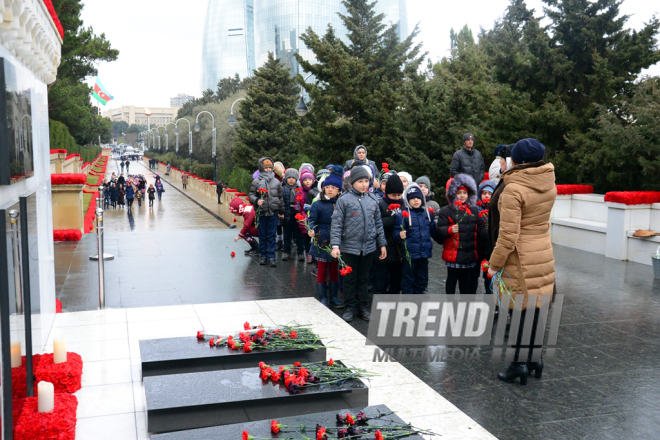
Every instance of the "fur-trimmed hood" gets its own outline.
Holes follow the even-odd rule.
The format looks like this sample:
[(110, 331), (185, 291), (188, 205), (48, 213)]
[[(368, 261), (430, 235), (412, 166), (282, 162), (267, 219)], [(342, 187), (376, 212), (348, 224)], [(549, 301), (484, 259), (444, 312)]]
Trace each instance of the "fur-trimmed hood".
[(468, 189), (468, 195), (467, 204), (471, 206), (476, 205), (477, 199), (477, 187), (475, 182), (473, 178), (469, 175), (460, 173), (456, 175), (452, 180), (447, 190), (447, 199), (450, 205), (453, 205), (456, 200), (456, 194), (459, 188), (463, 186)]
[[(406, 188), (403, 193), (402, 199), (405, 207), (409, 212), (412, 208), (413, 209), (409, 203), (407, 197), (410, 191), (415, 188), (421, 193), (421, 197), (422, 203), (421, 208), (425, 209), (427, 217), (431, 222), (431, 217), (428, 208), (426, 199), (420, 186), (416, 182), (411, 182)], [(412, 225), (412, 221), (410, 217), (408, 219), (410, 225)]]

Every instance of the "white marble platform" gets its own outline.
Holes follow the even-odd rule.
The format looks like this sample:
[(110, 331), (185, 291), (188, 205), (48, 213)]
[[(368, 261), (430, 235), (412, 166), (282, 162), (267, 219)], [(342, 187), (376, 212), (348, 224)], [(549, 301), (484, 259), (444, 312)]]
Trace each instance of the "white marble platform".
[(150, 438), (147, 428), (144, 389), (141, 376), (139, 339), (191, 336), (203, 328), (210, 332), (226, 333), (240, 331), (245, 320), (254, 325), (286, 324), (295, 321), (300, 324), (313, 324), (314, 329), (328, 346), (327, 356), (381, 374), (367, 382), (370, 388), (369, 405), (385, 404), (392, 409), (403, 419), (421, 428), (429, 429), (442, 435), (441, 439), (495, 439), (492, 435), (397, 362), (373, 362), (374, 346), (365, 346), (365, 337), (313, 298), (301, 298), (209, 304), (117, 309), (57, 314), (45, 352), (52, 352), (52, 339), (65, 338), (68, 350), (81, 354), (84, 362), (82, 388), (76, 394), (79, 401), (76, 440), (145, 440)]

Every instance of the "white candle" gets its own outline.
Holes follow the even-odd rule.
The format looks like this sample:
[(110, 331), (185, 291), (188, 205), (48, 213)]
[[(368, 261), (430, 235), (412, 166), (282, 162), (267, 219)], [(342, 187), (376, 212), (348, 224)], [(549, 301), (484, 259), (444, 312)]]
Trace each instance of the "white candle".
[(54, 362), (55, 364), (62, 363), (67, 363), (67, 357), (66, 344), (63, 339), (54, 339), (53, 344)]
[(53, 411), (54, 407), (54, 388), (53, 384), (45, 381), (40, 381), (38, 384), (38, 412), (42, 413), (49, 412)]
[(22, 365), (21, 347), (21, 343), (19, 342), (12, 342), (11, 345), (11, 366), (12, 368), (21, 367)]

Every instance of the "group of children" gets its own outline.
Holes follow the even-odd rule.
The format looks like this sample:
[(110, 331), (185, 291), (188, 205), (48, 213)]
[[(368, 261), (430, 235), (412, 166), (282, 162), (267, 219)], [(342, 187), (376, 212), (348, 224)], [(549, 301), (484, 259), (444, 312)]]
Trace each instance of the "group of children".
[[(433, 239), (443, 246), (443, 258), (447, 266), (446, 294), (454, 294), (457, 282), (461, 293), (476, 294), (483, 260), (489, 258), (491, 249), (487, 224), (489, 201), (496, 185), (487, 179), (478, 188), (473, 178), (465, 174), (459, 174), (449, 181), (446, 188), (448, 205), (442, 208), (434, 201), (430, 181), (425, 175), (414, 181), (409, 173), (391, 171), (384, 165), (383, 173), (379, 175), (372, 162), (366, 159), (366, 148), (359, 146), (354, 155), (355, 159), (347, 162), (347, 171), (341, 165), (329, 165), (315, 175), (313, 165), (303, 164), (300, 169), (284, 169), (283, 165), (267, 157), (260, 159), (249, 193), (249, 201), (236, 197), (230, 202), (230, 212), (244, 217), (244, 225), (235, 240), (244, 239), (251, 245), (246, 254), (260, 255), (260, 264), (276, 267), (275, 251), (281, 248), (283, 262), (292, 258), (292, 240), (296, 243), (297, 260), (316, 264), (317, 290), (319, 300), (326, 305), (345, 309), (343, 317), (347, 322), (359, 317), (370, 320), (368, 289), (371, 278), (375, 294), (422, 294), (428, 291), (428, 260), (432, 257)], [(486, 293), (491, 293), (489, 279), (484, 282)]]

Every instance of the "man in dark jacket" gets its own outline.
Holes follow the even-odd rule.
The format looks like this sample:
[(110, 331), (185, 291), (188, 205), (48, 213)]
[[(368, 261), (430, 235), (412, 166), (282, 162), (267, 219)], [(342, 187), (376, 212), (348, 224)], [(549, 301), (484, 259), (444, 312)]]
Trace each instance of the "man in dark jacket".
[(385, 187), (385, 196), (379, 199), (379, 206), (386, 242), (387, 240), (387, 256), (385, 260), (375, 259), (374, 290), (374, 294), (399, 294), (401, 291), (402, 275), (402, 264), (398, 245), (393, 236), (396, 218), (401, 211), (404, 201), (402, 200), (403, 184), (397, 174), (391, 174), (388, 177)]
[(275, 253), (276, 245), (276, 232), (278, 223), (278, 219), (284, 219), (284, 204), (282, 196), (282, 189), (279, 180), (275, 178), (273, 170), (273, 160), (269, 157), (265, 157), (260, 159), (258, 164), (259, 176), (252, 182), (249, 194), (249, 199), (251, 204), (256, 207), (257, 213), (260, 249), (261, 253), (260, 265), (270, 264), (271, 267), (276, 267)]
[(485, 170), (485, 163), (480, 152), (474, 149), (474, 136), (470, 133), (463, 134), (463, 148), (453, 154), (450, 171), (451, 177), (454, 177), (458, 174), (469, 174), (474, 180), (477, 187), (483, 179)]

